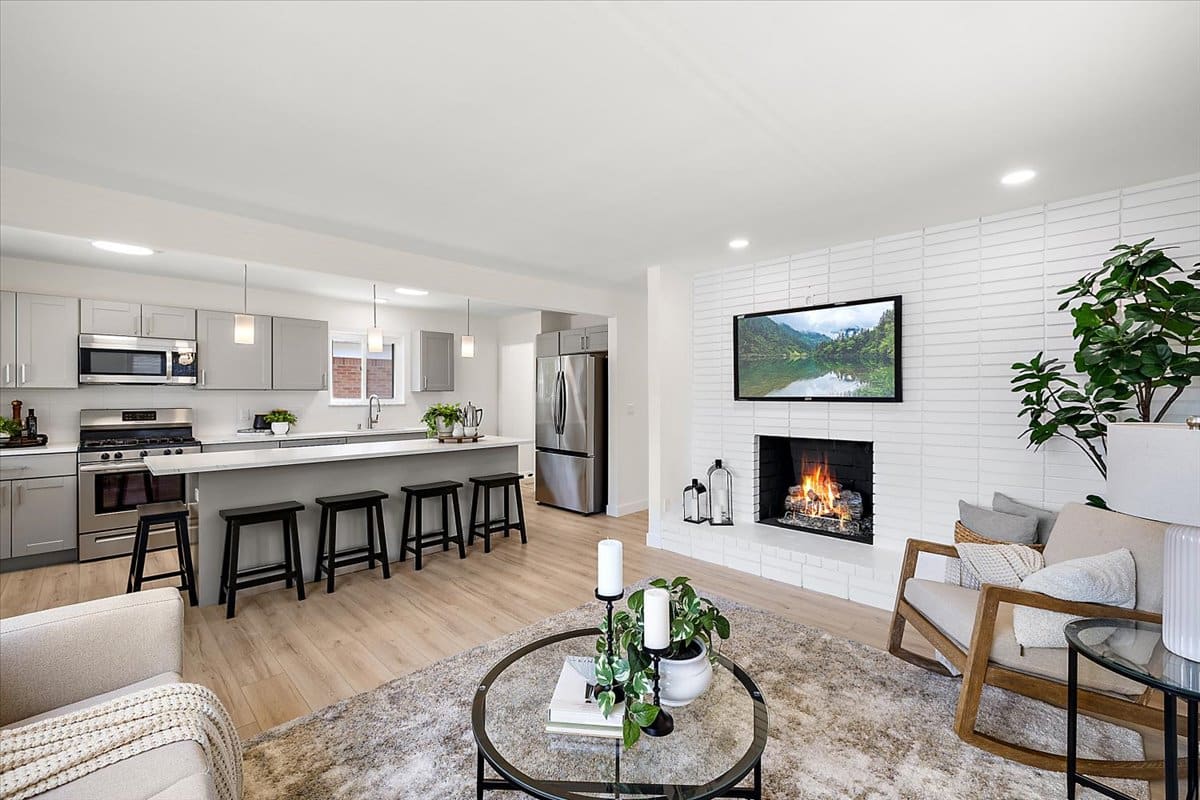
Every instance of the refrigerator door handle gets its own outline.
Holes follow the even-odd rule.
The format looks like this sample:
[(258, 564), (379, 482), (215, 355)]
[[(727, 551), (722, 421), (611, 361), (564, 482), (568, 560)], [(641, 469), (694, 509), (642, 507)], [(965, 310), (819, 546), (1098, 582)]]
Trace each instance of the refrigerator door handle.
[(562, 389), (560, 401), (561, 410), (560, 412), (559, 435), (565, 434), (565, 429), (568, 406), (568, 395), (567, 382), (564, 374), (560, 373), (560, 378)]

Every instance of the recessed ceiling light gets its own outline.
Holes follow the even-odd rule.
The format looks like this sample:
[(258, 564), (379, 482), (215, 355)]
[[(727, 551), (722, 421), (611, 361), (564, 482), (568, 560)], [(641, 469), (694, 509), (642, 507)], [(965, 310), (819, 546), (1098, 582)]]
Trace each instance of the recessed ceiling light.
[(105, 251), (129, 255), (147, 256), (152, 255), (155, 251), (151, 248), (143, 246), (123, 243), (100, 240), (90, 242), (95, 247)]
[(428, 294), (428, 291), (424, 290), (401, 287), (397, 287), (394, 291), (399, 294), (413, 296), (424, 296)]
[(731, 249), (743, 249), (749, 245), (749, 240), (742, 238), (736, 238), (731, 240), (730, 240), (728, 244)]
[(1033, 179), (1037, 174), (1035, 170), (1024, 168), (1012, 171), (1002, 176), (1001, 183), (1005, 185), (1017, 185), (1025, 183)]

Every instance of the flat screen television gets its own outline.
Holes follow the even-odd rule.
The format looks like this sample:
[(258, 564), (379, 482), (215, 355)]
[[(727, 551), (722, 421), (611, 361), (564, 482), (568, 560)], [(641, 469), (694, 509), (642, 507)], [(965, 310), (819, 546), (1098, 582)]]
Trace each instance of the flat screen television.
[(872, 299), (734, 316), (733, 324), (735, 400), (898, 402), (902, 400), (901, 361), (901, 296)]

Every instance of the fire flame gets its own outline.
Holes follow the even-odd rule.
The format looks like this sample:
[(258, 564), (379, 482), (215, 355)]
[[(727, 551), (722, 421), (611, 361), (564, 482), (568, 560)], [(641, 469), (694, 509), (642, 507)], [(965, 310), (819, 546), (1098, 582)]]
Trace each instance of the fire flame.
[(847, 505), (840, 501), (841, 487), (830, 471), (826, 462), (803, 465), (800, 484), (790, 490), (790, 504), (798, 514), (815, 517), (829, 517), (839, 519), (843, 526), (851, 517), (851, 512)]

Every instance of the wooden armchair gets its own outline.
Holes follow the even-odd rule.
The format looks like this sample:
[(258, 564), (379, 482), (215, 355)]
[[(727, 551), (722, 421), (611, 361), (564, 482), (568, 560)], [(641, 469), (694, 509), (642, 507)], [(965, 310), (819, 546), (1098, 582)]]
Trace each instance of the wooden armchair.
[[(1067, 707), (1067, 650), (1063, 648), (1020, 648), (1012, 631), (1012, 606), (1020, 605), (1089, 617), (1112, 617), (1161, 622), (1162, 590), (1162, 544), (1165, 525), (1080, 505), (1068, 505), (1060, 515), (1044, 552), (1048, 564), (1088, 555), (1100, 554), (1124, 547), (1132, 552), (1137, 570), (1137, 605), (1132, 609), (1063, 600), (1036, 592), (991, 585), (974, 590), (915, 577), (921, 553), (957, 558), (954, 546), (909, 539), (902, 566), (888, 647), (891, 654), (923, 668), (945, 675), (951, 674), (941, 663), (903, 648), (902, 643), (906, 625), (910, 625), (963, 674), (954, 727), (959, 738), (982, 749), (1037, 768), (1060, 771), (1067, 769), (1065, 755), (1041, 751), (975, 730), (984, 685), (991, 685), (1063, 708)], [(1162, 728), (1162, 713), (1147, 704), (1153, 692), (1080, 659), (1079, 712), (1147, 728)], [(1098, 776), (1152, 779), (1162, 776), (1162, 761), (1114, 761), (1079, 759), (1079, 771)]]

